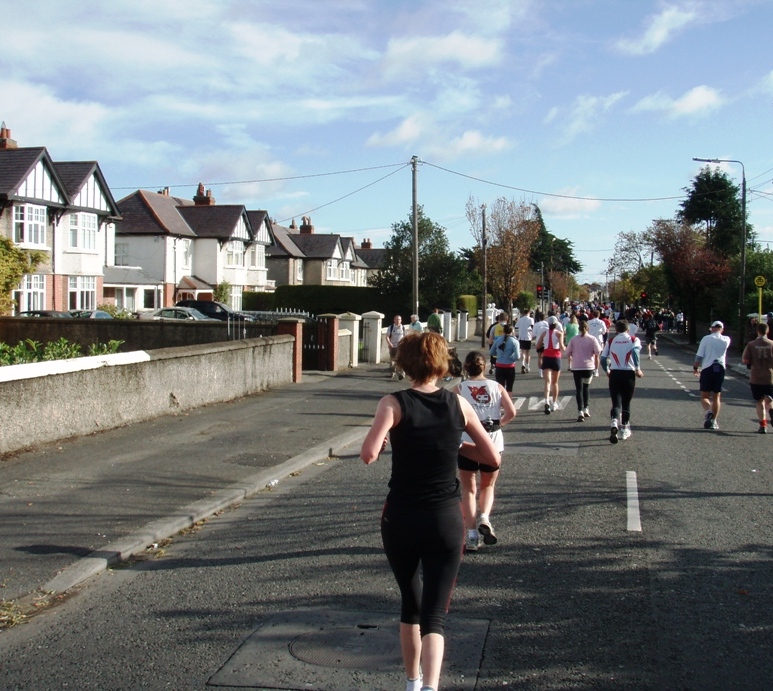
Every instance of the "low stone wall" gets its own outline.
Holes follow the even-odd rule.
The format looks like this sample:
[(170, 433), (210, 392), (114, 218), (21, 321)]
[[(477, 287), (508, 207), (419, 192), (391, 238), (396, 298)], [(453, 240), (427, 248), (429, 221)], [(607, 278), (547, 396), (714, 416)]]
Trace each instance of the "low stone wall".
[(140, 351), (101, 356), (0, 367), (0, 454), (14, 452), (37, 445), (126, 425), (213, 403), (228, 401), (292, 382), (294, 337), (281, 335), (239, 341)]

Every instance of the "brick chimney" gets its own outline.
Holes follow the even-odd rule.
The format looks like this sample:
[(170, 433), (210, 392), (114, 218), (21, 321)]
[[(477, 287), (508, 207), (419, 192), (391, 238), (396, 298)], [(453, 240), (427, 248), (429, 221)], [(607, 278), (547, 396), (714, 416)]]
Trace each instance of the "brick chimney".
[(11, 138), (11, 132), (6, 126), (5, 122), (2, 122), (0, 129), (0, 149), (18, 149), (17, 141)]
[(314, 227), (311, 222), (311, 216), (302, 216), (302, 222), (300, 226), (300, 234), (304, 234), (309, 235), (314, 233)]
[(294, 231), (297, 230), (297, 226), (294, 217), (289, 227), (289, 229)]
[(206, 190), (206, 194), (205, 195), (204, 185), (200, 182), (198, 186), (197, 192), (193, 199), (196, 206), (208, 206), (215, 205), (216, 201), (214, 197), (213, 198), (211, 189)]
[(167, 187), (165, 187), (161, 190), (157, 193), (163, 196), (170, 196), (170, 189), (167, 185)]
[(370, 239), (364, 239), (361, 244), (361, 249), (369, 250), (372, 249), (372, 244)]

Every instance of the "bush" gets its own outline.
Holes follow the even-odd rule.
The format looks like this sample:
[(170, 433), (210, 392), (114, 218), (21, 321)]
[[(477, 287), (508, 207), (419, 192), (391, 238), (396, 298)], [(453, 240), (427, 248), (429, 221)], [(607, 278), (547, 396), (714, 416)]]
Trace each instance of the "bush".
[[(14, 346), (10, 346), (4, 343), (0, 343), (0, 366), (75, 358), (83, 356), (81, 345), (69, 342), (65, 338), (61, 338), (56, 341), (50, 342), (44, 346), (40, 343), (29, 339)], [(112, 340), (107, 344), (92, 343), (88, 349), (88, 355), (102, 355), (116, 353), (124, 341)]]
[(471, 318), (476, 318), (478, 311), (478, 296), (472, 295), (458, 295), (456, 306), (458, 310), (466, 311)]

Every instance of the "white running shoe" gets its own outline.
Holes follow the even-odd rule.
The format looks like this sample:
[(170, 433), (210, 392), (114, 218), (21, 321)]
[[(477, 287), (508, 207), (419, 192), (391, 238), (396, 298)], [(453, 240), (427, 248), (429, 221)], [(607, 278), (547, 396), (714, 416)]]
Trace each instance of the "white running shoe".
[(481, 515), (478, 520), (478, 532), (482, 537), (484, 544), (489, 545), (496, 544), (498, 541), (490, 522), (487, 516)]
[(610, 443), (614, 444), (618, 444), (618, 435), (619, 431), (618, 422), (616, 418), (611, 421), (610, 432)]
[(625, 440), (629, 438), (630, 438), (631, 434), (632, 434), (630, 426), (630, 424), (625, 424), (622, 428), (620, 435), (621, 440)]
[(550, 405), (551, 407), (551, 411), (555, 412), (556, 411), (558, 410), (558, 406), (557, 401), (552, 401)]
[(582, 411), (583, 416), (586, 418), (590, 418), (590, 415), (589, 410), (586, 406)]
[(580, 422), (584, 422), (585, 418), (582, 411), (579, 411), (578, 414), (577, 421)]
[(480, 536), (477, 530), (468, 530), (466, 535), (465, 542), (465, 551), (477, 551), (479, 546), (480, 540)]

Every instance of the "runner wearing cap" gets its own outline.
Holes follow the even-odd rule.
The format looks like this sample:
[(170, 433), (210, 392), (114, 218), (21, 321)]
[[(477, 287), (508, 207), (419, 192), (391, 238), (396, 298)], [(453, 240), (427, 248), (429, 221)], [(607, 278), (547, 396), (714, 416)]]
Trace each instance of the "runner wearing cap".
[(719, 429), (717, 420), (721, 405), (721, 393), (724, 380), (726, 364), (726, 356), (731, 340), (728, 336), (723, 335), (724, 324), (720, 321), (714, 321), (711, 325), (709, 334), (703, 337), (699, 345), (694, 364), (694, 376), (699, 377), (699, 384), (702, 408), (704, 412), (704, 429)]

